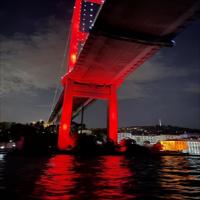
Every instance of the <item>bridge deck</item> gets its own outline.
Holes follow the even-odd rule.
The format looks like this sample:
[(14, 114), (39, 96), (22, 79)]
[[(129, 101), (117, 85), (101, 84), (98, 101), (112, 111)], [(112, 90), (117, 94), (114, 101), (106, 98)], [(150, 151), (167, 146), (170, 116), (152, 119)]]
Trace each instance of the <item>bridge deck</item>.
[(79, 56), (73, 71), (67, 76), (77, 81), (85, 83), (104, 84), (110, 85), (118, 81), (123, 81), (124, 78), (138, 67), (163, 45), (172, 45), (171, 40), (180, 30), (187, 21), (193, 14), (197, 6), (195, 2), (199, 3), (199, 1), (191, 0), (183, 0), (185, 1), (175, 0), (171, 1), (167, 0), (154, 0), (150, 1), (142, 0), (137, 1), (129, 0), (124, 1), (120, 0), (107, 0), (103, 6), (92, 30)]
[[(163, 46), (169, 46), (173, 45), (171, 40), (193, 19), (195, 13), (199, 12), (200, 2), (199, 0), (175, 0), (171, 1), (167, 0), (153, 0), (149, 1), (143, 0), (106, 0), (97, 18), (93, 28), (89, 35), (81, 52), (74, 68), (67, 76), (78, 82), (82, 83), (104, 85), (109, 85), (115, 83), (119, 86), (121, 84), (128, 74), (132, 72)], [(77, 103), (72, 109), (76, 111), (81, 104)], [(61, 101), (58, 101), (59, 106), (61, 109)], [(87, 99), (83, 99), (83, 103), (89, 100)]]

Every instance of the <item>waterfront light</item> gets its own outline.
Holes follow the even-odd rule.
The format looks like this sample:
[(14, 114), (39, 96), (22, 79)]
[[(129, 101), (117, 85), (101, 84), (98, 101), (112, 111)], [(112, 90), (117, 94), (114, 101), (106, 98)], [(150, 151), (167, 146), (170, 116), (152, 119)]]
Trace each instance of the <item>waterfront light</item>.
[(187, 150), (188, 148), (188, 146), (187, 141), (179, 141), (173, 140), (175, 141), (160, 141), (160, 142), (162, 146), (162, 150), (167, 151), (182, 151), (180, 152)]

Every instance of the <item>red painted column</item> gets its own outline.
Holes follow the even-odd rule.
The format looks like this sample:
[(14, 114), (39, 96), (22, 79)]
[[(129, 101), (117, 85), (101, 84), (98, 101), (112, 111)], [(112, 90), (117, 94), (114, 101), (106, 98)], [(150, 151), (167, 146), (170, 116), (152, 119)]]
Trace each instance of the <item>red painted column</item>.
[(76, 62), (78, 54), (78, 49), (79, 37), (80, 19), (81, 12), (82, 0), (76, 0), (75, 3), (73, 15), (72, 20), (71, 34), (70, 43), (69, 55), (68, 64), (68, 71), (71, 71), (73, 68)]
[(109, 130), (108, 135), (109, 139), (110, 139), (115, 143), (117, 143), (117, 139), (118, 135), (117, 136), (118, 130), (118, 116), (117, 99), (117, 90), (115, 86), (111, 86), (111, 87), (110, 91), (111, 89), (109, 100), (109, 104), (108, 113), (109, 117), (108, 121), (109, 125), (108, 123)]
[(59, 129), (58, 142), (58, 147), (60, 150), (64, 150), (72, 148), (75, 144), (75, 136), (71, 135), (71, 120), (72, 116), (73, 98), (73, 83), (71, 80), (67, 80), (67, 83), (65, 84), (64, 95), (64, 99), (63, 104), (61, 117)]

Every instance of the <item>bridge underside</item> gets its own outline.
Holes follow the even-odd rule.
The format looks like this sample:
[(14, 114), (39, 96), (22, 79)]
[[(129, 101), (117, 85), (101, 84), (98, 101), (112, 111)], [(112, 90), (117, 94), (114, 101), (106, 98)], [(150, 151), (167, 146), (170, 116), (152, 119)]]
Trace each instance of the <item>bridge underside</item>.
[(103, 6), (92, 30), (79, 56), (76, 64), (74, 68), (67, 76), (70, 78), (82, 83), (87, 83), (107, 85), (118, 83), (120, 84), (128, 74), (132, 72), (157, 51), (161, 46), (173, 46), (172, 38), (176, 36), (179, 31), (181, 31), (191, 18), (198, 7), (199, 1), (191, 0), (183, 0), (185, 1), (175, 0), (171, 1), (167, 0), (162, 1), (158, 0), (147, 1), (143, 0), (136, 1), (130, 0), (123, 1), (121, 0), (107, 0)]
[[(76, 97), (72, 112), (73, 114), (83, 105), (87, 105), (94, 99), (105, 99), (109, 97), (98, 96), (95, 92), (99, 88), (103, 90), (103, 93), (106, 93), (106, 88), (114, 86), (117, 88), (121, 85), (126, 77), (148, 59), (163, 46), (173, 46), (173, 38), (194, 18), (196, 13), (199, 12), (199, 0), (172, 0), (174, 1), (165, 0), (161, 1), (157, 0), (148, 1), (144, 0), (128, 0), (124, 1), (120, 0), (106, 0), (102, 8), (88, 37), (73, 69), (65, 75), (63, 80), (64, 84), (68, 84), (69, 80), (73, 82), (73, 85), (79, 85), (79, 88), (82, 88), (80, 92), (74, 91), (72, 96)], [(50, 122), (56, 116), (57, 112), (60, 108), (69, 102), (67, 100), (63, 102), (63, 95), (62, 94), (56, 108), (52, 114)], [(88, 88), (84, 93), (83, 88)]]

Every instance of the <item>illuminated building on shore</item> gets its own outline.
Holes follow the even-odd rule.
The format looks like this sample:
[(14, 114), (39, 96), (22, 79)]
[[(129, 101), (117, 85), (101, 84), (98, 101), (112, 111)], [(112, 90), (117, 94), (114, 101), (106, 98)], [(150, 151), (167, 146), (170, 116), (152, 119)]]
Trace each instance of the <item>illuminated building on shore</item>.
[[(171, 151), (175, 152), (186, 153), (190, 155), (200, 155), (200, 139), (199, 135), (192, 134), (192, 135), (183, 134), (181, 135), (134, 135), (131, 133), (118, 133), (118, 142), (120, 143), (121, 140), (126, 139), (130, 139), (135, 140), (136, 143), (140, 145), (144, 145), (144, 143), (148, 141), (152, 146), (158, 142), (160, 142), (162, 146), (162, 150), (165, 151)], [(190, 138), (191, 136), (193, 137), (195, 136), (199, 138), (194, 140)]]
[(131, 133), (118, 133), (118, 142), (119, 142), (123, 139), (131, 139), (135, 140), (137, 144), (144, 145), (142, 144), (146, 141), (148, 141), (152, 144), (154, 144), (158, 142), (158, 141), (165, 140), (170, 140), (179, 139), (183, 138), (183, 135), (163, 135), (165, 134), (159, 135), (134, 135)]

